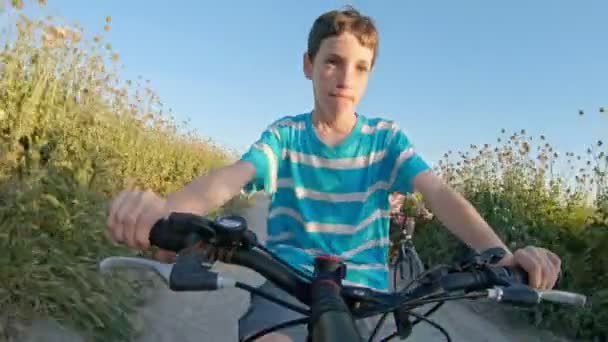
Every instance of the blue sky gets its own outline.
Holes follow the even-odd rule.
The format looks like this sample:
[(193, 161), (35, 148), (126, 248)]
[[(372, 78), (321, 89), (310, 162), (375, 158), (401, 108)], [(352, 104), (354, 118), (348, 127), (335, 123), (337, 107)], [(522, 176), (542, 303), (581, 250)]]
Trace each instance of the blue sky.
[[(49, 0), (43, 14), (59, 15), (81, 24), (88, 35), (102, 33), (105, 15), (113, 16), (111, 31), (105, 35), (119, 54), (125, 66), (122, 79), (135, 78), (138, 74), (149, 80), (161, 99), (181, 119), (189, 118), (198, 133), (241, 151), (249, 146), (270, 122), (281, 116), (308, 111), (312, 105), (311, 85), (302, 74), (302, 54), (306, 47), (307, 34), (314, 19), (324, 11), (351, 4), (375, 18), (381, 34), (379, 61), (369, 85), (369, 91), (357, 110), (369, 116), (381, 115), (397, 121), (431, 163), (435, 163), (445, 151), (467, 148), (470, 144), (494, 143), (501, 128), (512, 131), (524, 128), (533, 135), (545, 134), (559, 151), (583, 151), (586, 146), (608, 135), (608, 114), (598, 114), (598, 107), (608, 105), (608, 0), (568, 1), (563, 0), (507, 1), (318, 1), (182, 1), (172, 6), (170, 1), (114, 0)], [(582, 108), (588, 113), (582, 118), (576, 113)]]

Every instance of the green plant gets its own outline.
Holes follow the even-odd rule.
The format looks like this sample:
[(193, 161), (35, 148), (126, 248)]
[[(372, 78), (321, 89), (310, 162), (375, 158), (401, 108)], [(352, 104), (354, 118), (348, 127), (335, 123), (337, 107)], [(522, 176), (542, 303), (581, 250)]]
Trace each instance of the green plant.
[[(104, 278), (97, 271), (97, 260), (111, 254), (130, 254), (129, 250), (113, 245), (105, 236), (105, 216), (109, 199), (127, 186), (146, 187), (162, 194), (178, 189), (195, 177), (235, 159), (233, 154), (177, 124), (171, 112), (167, 113), (146, 80), (120, 81), (117, 73), (120, 57), (99, 34), (88, 41), (80, 28), (52, 17), (34, 21), (18, 13), (24, 2), (12, 1), (18, 16), (15, 33), (0, 49), (0, 301), (0, 336), (8, 337), (17, 324), (38, 317), (51, 317), (94, 340), (127, 341), (136, 333), (133, 323), (137, 318), (134, 309), (139, 300), (138, 283), (119, 277)], [(111, 18), (106, 16), (105, 31), (110, 30)], [(238, 198), (226, 207), (244, 203)]]
[[(608, 231), (606, 191), (608, 184), (608, 158), (605, 145), (599, 140), (580, 155), (568, 152), (562, 157), (542, 135), (535, 139), (523, 130), (508, 135), (504, 129), (494, 145), (488, 144), (481, 146), (471, 145), (469, 151), (455, 153), (447, 152), (435, 169), (446, 181), (466, 197), (512, 249), (530, 245), (545, 247), (555, 251), (562, 259), (562, 277), (559, 284), (560, 288), (584, 293), (591, 297), (592, 307), (578, 310), (549, 305), (535, 311), (533, 315), (534, 323), (553, 329), (571, 337), (580, 339), (607, 338), (608, 322), (608, 259)], [(436, 219), (430, 222), (422, 222), (416, 232), (415, 243), (427, 263), (448, 262), (470, 250), (444, 229), (439, 229), (441, 225)]]

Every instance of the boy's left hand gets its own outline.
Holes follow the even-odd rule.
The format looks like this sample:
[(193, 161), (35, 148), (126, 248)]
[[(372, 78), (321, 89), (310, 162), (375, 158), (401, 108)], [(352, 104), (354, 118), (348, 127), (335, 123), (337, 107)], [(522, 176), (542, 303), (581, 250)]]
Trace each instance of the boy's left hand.
[(503, 266), (521, 266), (528, 274), (529, 286), (539, 289), (550, 289), (554, 287), (561, 271), (561, 260), (556, 254), (544, 248), (528, 246), (517, 250), (512, 254), (504, 258), (499, 264)]

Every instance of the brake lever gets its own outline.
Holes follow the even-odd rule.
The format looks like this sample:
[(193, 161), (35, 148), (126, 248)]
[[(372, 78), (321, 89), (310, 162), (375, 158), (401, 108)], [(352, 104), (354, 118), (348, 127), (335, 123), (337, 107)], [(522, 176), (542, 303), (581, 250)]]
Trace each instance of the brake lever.
[(115, 256), (104, 258), (99, 264), (99, 268), (102, 273), (120, 268), (127, 269), (140, 269), (149, 271), (153, 271), (160, 277), (167, 287), (174, 291), (209, 291), (236, 286), (236, 280), (231, 278), (220, 276), (217, 272), (211, 271), (212, 264), (201, 253), (186, 253), (178, 256), (176, 263), (168, 264), (140, 257), (131, 257)]
[(495, 247), (484, 250), (480, 253), (471, 253), (467, 256), (463, 258), (457, 263), (455, 268), (459, 271), (462, 271), (481, 268), (498, 263), (502, 259), (506, 256), (506, 252), (503, 248), (499, 247)]
[(174, 265), (173, 263), (169, 264), (141, 257), (110, 256), (103, 259), (99, 264), (99, 268), (101, 272), (108, 272), (114, 269), (120, 268), (135, 269), (140, 269), (155, 272), (163, 281), (168, 287), (170, 284), (170, 280)]
[(207, 255), (207, 250), (199, 248), (192, 248), (185, 250), (178, 254), (169, 279), (169, 286), (171, 290), (178, 291), (193, 291), (214, 290), (223, 287), (222, 278), (218, 276), (218, 273), (210, 270), (213, 265)]

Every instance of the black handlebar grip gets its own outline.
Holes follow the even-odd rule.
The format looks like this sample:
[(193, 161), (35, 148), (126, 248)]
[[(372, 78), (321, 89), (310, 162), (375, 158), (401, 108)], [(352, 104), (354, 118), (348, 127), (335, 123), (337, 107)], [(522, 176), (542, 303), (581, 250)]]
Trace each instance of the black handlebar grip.
[(197, 243), (202, 240), (206, 241), (217, 236), (212, 221), (197, 215), (189, 213), (173, 212), (165, 219), (158, 220), (153, 226), (149, 234), (149, 242), (153, 245), (169, 251), (178, 252)]
[(458, 273), (449, 274), (441, 278), (440, 281), (441, 286), (444, 290), (449, 291), (464, 290), (462, 289), (473, 290), (480, 289), (486, 286), (487, 280), (483, 273), (479, 272), (464, 272)]
[(166, 250), (177, 252), (184, 248), (184, 236), (178, 232), (172, 229), (171, 225), (168, 219), (163, 219), (161, 218), (154, 224), (149, 234), (149, 240), (151, 244), (160, 248)]
[(528, 285), (528, 273), (524, 269), (519, 266), (507, 266), (497, 269), (503, 271), (499, 275), (502, 279), (510, 283), (522, 284), (523, 285)]
[(442, 277), (440, 281), (442, 288), (448, 291), (461, 290), (465, 289), (470, 291), (475, 290), (480, 290), (491, 286), (498, 285), (519, 284), (528, 285), (528, 273), (519, 266), (507, 266), (505, 267), (493, 267), (483, 270), (475, 270), (467, 272), (456, 272)]

